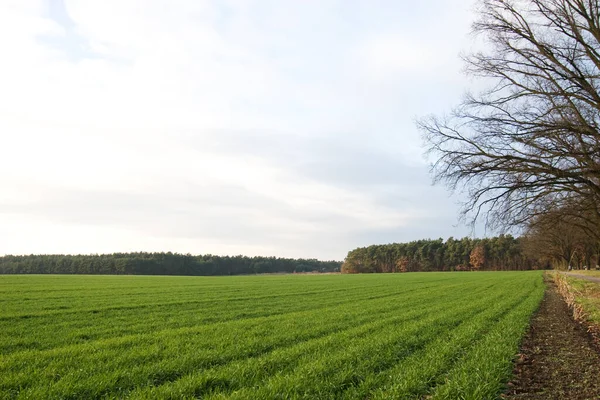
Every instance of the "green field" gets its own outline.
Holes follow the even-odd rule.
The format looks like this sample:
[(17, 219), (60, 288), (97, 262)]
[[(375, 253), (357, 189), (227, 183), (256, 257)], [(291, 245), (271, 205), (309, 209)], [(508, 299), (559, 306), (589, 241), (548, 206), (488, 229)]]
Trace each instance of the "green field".
[(512, 362), (531, 316), (543, 296), (544, 286), (540, 272), (430, 273), (358, 275), (299, 275), (226, 277), (59, 276), (0, 276), (0, 399), (201, 398), (269, 399), (273, 398), (342, 399), (387, 399), (391, 398), (478, 399), (495, 398), (511, 374)]

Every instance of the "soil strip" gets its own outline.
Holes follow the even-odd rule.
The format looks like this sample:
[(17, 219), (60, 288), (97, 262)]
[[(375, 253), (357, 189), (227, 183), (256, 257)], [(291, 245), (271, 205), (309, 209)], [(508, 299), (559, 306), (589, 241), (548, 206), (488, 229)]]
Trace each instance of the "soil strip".
[(547, 289), (539, 310), (533, 317), (530, 330), (524, 339), (519, 357), (515, 365), (513, 380), (509, 384), (509, 389), (503, 397), (511, 399), (563, 399), (567, 400), (600, 399), (600, 355), (592, 345), (590, 337), (583, 327), (574, 321), (568, 307), (556, 290), (556, 286), (550, 277), (545, 277)]

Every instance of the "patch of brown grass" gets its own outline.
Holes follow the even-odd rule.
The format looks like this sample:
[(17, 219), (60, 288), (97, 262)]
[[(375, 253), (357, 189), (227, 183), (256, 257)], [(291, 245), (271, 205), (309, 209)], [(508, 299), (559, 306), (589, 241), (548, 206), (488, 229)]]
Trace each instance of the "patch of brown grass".
[[(596, 343), (600, 346), (600, 284), (582, 279), (558, 273), (554, 273), (554, 278), (558, 291), (566, 302), (570, 309), (572, 310), (574, 319), (587, 327), (588, 332), (594, 337)], [(588, 271), (587, 275), (596, 271)]]

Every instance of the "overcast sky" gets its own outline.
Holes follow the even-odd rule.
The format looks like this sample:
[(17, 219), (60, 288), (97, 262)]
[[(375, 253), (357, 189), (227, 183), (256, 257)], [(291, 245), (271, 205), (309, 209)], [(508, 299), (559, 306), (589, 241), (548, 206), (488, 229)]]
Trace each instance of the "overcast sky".
[(99, 253), (121, 251), (166, 251), (343, 259), (349, 249), (365, 245), (472, 234), (470, 228), (457, 223), (458, 197), (450, 195), (444, 187), (433, 187), (414, 119), (431, 113), (442, 114), (457, 104), (471, 83), (463, 74), (459, 55), (471, 46), (472, 0), (1, 0), (0, 5), (0, 145), (0, 254), (45, 253)]

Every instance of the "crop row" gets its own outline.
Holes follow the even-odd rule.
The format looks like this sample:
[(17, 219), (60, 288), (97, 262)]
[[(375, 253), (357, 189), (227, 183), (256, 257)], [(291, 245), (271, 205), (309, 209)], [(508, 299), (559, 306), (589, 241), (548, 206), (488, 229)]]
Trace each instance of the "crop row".
[[(52, 290), (28, 293), (23, 285), (10, 286), (10, 276), (0, 278), (0, 292), (12, 293), (9, 301), (0, 303), (0, 309), (9, 311), (0, 322), (0, 398), (233, 398), (416, 398), (428, 395), (438, 398), (494, 398), (510, 373), (511, 362), (530, 316), (542, 297), (543, 287), (539, 273), (431, 274), (374, 276), (310, 276), (198, 278), (125, 278), (127, 285), (113, 277), (89, 277), (94, 296), (90, 296), (81, 277), (53, 277), (31, 276), (32, 287), (42, 287), (45, 278), (53, 280)], [(27, 310), (17, 310), (18, 295), (32, 299)], [(128, 306), (127, 291), (133, 292), (132, 303)], [(59, 308), (71, 301), (69, 310)]]

